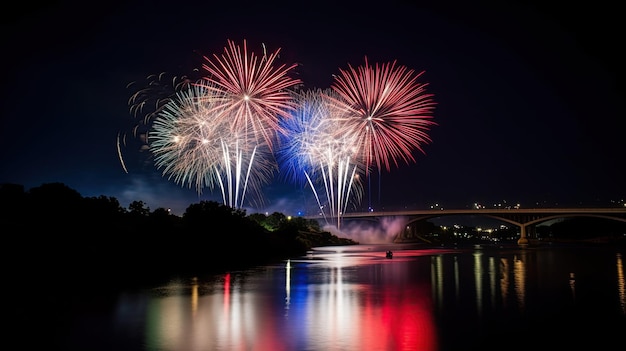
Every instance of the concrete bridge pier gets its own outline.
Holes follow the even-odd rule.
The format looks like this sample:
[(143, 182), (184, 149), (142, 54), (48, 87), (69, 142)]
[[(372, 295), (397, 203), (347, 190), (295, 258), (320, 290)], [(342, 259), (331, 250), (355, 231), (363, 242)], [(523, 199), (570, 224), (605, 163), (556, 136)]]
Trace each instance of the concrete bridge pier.
[(524, 246), (529, 244), (529, 239), (528, 241), (526, 230), (526, 225), (522, 224), (520, 224), (520, 237), (517, 242), (518, 245), (520, 245)]

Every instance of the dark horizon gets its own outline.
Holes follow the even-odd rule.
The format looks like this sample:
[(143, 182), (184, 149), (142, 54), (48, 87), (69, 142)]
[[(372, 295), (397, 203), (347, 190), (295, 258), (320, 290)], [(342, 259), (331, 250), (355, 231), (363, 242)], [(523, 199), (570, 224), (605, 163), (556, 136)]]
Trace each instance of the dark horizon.
[[(391, 212), (396, 211), (401, 212), (405, 210), (461, 210), (465, 209), (478, 210), (483, 209), (487, 210), (492, 209), (528, 209), (539, 208), (537, 209), (550, 208), (626, 208), (626, 199), (604, 201), (596, 199), (589, 201), (579, 201), (574, 203), (558, 202), (551, 203), (546, 201), (536, 202), (534, 206), (522, 206), (517, 203), (502, 202), (490, 204), (469, 204), (462, 207), (447, 207), (442, 204), (437, 203), (425, 206), (391, 206), (377, 210), (364, 207), (360, 210), (356, 209), (346, 213), (386, 212), (385, 211)], [(73, 188), (62, 182), (52, 182), (48, 183), (43, 183), (35, 187), (27, 188), (23, 184), (11, 183), (0, 183), (0, 192), (11, 193), (22, 192), (25, 194), (29, 193), (34, 188), (38, 188), (49, 185), (59, 185), (64, 186), (77, 193), (84, 198), (96, 198), (102, 196), (115, 199), (119, 201), (117, 197), (106, 194), (102, 194), (95, 196), (89, 196), (81, 194), (78, 190)], [(167, 207), (152, 207), (145, 201), (139, 198), (132, 201), (144, 203), (146, 208), (152, 212), (157, 209), (172, 210)], [(219, 200), (214, 199), (208, 200), (197, 199), (199, 201), (191, 202), (188, 205), (196, 204), (202, 201), (210, 201), (225, 205)], [(256, 211), (252, 208), (240, 208), (249, 213), (262, 213), (265, 211)], [(295, 215), (306, 217), (312, 214), (299, 213)], [(127, 208), (127, 207), (120, 203), (122, 207)], [(172, 212), (171, 214), (180, 215)], [(285, 213), (287, 216), (292, 214)]]

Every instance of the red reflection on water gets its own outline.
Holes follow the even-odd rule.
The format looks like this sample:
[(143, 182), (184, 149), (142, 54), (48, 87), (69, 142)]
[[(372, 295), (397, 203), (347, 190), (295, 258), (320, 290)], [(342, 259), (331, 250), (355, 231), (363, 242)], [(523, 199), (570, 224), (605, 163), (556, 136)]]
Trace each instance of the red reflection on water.
[(240, 350), (259, 350), (286, 351), (293, 350), (286, 344), (285, 339), (284, 330), (276, 318), (267, 318), (267, 316), (271, 316), (275, 311), (275, 307), (270, 304), (259, 304), (257, 313), (253, 316), (249, 316), (254, 322), (254, 331), (249, 328), (247, 335), (249, 343), (247, 344), (242, 343), (238, 345), (234, 345)]
[(382, 293), (376, 292), (370, 292), (366, 298), (364, 308), (365, 312), (361, 321), (361, 334), (364, 340), (362, 349), (393, 350), (437, 350), (436, 333), (431, 308), (432, 302), (428, 285), (410, 285), (408, 286), (397, 286), (383, 287)]
[(224, 303), (224, 311), (228, 312), (230, 308), (230, 291), (231, 287), (230, 278), (230, 273), (226, 273), (224, 279), (224, 291), (223, 295)]

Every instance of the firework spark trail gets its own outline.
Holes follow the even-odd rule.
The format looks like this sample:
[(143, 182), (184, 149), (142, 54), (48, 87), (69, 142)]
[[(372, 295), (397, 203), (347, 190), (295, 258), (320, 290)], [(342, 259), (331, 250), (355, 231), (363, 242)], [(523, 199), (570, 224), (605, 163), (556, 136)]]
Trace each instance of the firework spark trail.
[(118, 143), (117, 148), (119, 160), (126, 174), (130, 171), (125, 162), (122, 148), (126, 148), (130, 146), (127, 142), (127, 133), (133, 135), (133, 140), (138, 141), (138, 145), (134, 144), (132, 146), (137, 146), (137, 150), (144, 151), (149, 149), (147, 134), (152, 127), (152, 124), (157, 115), (163, 111), (168, 102), (175, 97), (177, 92), (189, 88), (193, 81), (187, 76), (172, 76), (165, 72), (148, 75), (145, 80), (142, 86), (137, 81), (127, 84), (126, 89), (136, 89), (131, 95), (128, 100), (129, 111), (133, 119), (129, 132), (119, 133), (117, 139)]
[[(337, 98), (331, 100), (327, 94), (334, 94), (328, 89), (324, 91), (319, 89), (314, 91), (305, 91), (294, 94), (299, 107), (293, 114), (292, 118), (284, 120), (282, 126), (287, 132), (281, 140), (281, 144), (277, 152), (279, 162), (285, 170), (284, 175), (298, 181), (304, 177), (314, 193), (320, 212), (328, 223), (329, 218), (337, 219), (337, 227), (340, 227), (342, 215), (345, 211), (352, 194), (360, 201), (361, 188), (358, 179), (359, 165), (353, 162), (353, 157), (355, 150), (354, 138), (344, 135), (342, 124), (345, 119), (343, 115), (345, 108), (336, 104)], [(326, 201), (322, 203), (317, 189), (319, 185), (323, 186)]]
[(350, 194), (356, 178), (357, 165), (351, 163), (350, 156), (343, 155), (335, 153), (330, 146), (327, 150), (327, 155), (326, 162), (320, 165), (319, 170), (322, 174), (323, 182), (325, 186), (327, 200), (329, 204), (329, 213), (331, 218), (335, 218), (337, 221), (336, 225), (339, 230), (341, 227), (341, 220), (343, 215), (346, 211), (348, 202), (350, 198)]
[[(128, 169), (126, 168), (125, 161), (124, 161), (121, 149), (120, 140), (120, 133), (118, 133), (116, 141), (116, 147), (119, 159), (124, 172), (128, 174)], [(123, 140), (125, 143), (125, 136)]]
[[(247, 151), (245, 147), (239, 147), (242, 142), (240, 139), (234, 139), (234, 149), (226, 142), (222, 138), (221, 143), (222, 147), (223, 165), (224, 163), (223, 172), (224, 176), (220, 178), (220, 185), (225, 204), (234, 208), (241, 208), (244, 204), (245, 196), (253, 169), (252, 166), (254, 164), (257, 147), (256, 145), (251, 152)], [(267, 172), (268, 178), (271, 172)], [(245, 167), (245, 174), (242, 173)]]

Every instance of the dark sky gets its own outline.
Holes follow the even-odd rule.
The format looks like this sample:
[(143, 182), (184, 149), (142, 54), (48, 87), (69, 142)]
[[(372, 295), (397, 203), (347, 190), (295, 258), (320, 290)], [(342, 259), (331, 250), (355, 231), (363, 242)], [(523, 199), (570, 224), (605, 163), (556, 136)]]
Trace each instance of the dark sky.
[[(430, 130), (431, 143), (424, 145), (425, 154), (415, 153), (416, 163), (395, 168), (371, 181), (372, 194), (364, 199), (376, 209), (425, 208), (436, 203), (446, 208), (462, 208), (477, 202), (487, 205), (502, 203), (533, 207), (538, 203), (607, 205), (626, 196), (624, 161), (626, 150), (623, 32), (617, 4), (603, 0), (587, 3), (545, 6), (542, 2), (510, 1), (497, 5), (468, 2), (406, 3), (386, 1), (373, 4), (330, 2), (219, 2), (158, 1), (56, 2), (38, 7), (30, 3), (18, 3), (2, 15), (4, 68), (0, 128), (0, 183), (18, 183), (28, 188), (59, 181), (87, 196), (114, 196), (126, 207), (133, 200), (142, 200), (151, 208), (171, 208), (180, 215), (189, 204), (206, 199), (221, 199), (207, 189), (202, 195), (162, 177), (153, 165), (145, 163), (141, 154), (129, 152), (128, 175), (121, 166), (116, 149), (116, 134), (129, 128), (133, 121), (127, 103), (131, 93), (126, 84), (163, 71), (184, 75), (200, 67), (202, 55), (221, 53), (228, 40), (246, 41), (255, 52), (263, 43), (271, 50), (280, 48), (280, 62), (298, 64), (297, 73), (307, 87), (328, 88), (339, 68), (361, 64), (365, 55), (372, 62), (392, 61), (424, 73), (422, 77), (437, 104), (433, 119), (439, 124)], [(276, 182), (265, 187), (265, 206), (256, 210), (295, 213), (312, 194), (295, 185)]]

